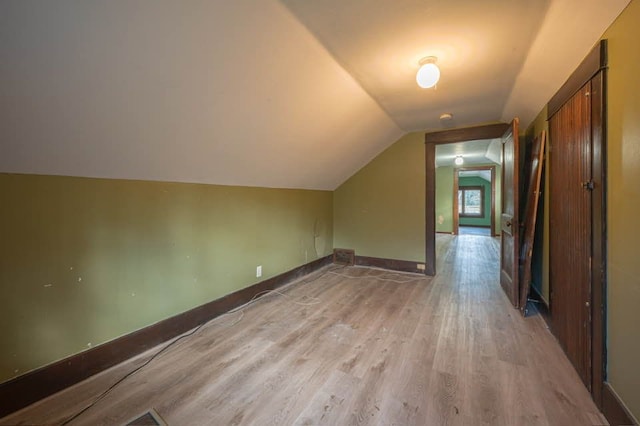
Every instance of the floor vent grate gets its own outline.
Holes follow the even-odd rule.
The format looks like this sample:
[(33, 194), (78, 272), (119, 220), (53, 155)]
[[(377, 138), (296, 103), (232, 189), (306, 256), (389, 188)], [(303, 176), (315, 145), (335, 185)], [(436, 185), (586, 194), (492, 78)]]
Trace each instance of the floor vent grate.
[(355, 265), (355, 251), (352, 249), (337, 249), (339, 248), (333, 250), (333, 263), (342, 265), (351, 266)]
[(167, 424), (154, 409), (150, 409), (150, 410), (130, 421), (123, 426), (167, 426)]

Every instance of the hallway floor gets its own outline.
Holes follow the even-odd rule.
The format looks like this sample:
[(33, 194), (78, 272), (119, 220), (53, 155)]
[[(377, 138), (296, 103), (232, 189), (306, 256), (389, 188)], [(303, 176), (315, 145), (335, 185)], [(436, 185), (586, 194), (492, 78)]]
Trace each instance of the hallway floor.
[(486, 227), (463, 226), (459, 226), (458, 231), (459, 235), (476, 235), (491, 236), (491, 229)]
[[(509, 304), (498, 283), (498, 240), (471, 235), (438, 235), (438, 274), (434, 278), (370, 268), (330, 266), (264, 297), (240, 311), (219, 317), (188, 337), (175, 344), (134, 375), (130, 376), (69, 424), (76, 425), (120, 425), (153, 408), (168, 425), (349, 425), (599, 425), (606, 424), (563, 352), (539, 316), (524, 318)], [(92, 403), (106, 389), (157, 352), (159, 347), (1, 420), (0, 424), (59, 424)]]

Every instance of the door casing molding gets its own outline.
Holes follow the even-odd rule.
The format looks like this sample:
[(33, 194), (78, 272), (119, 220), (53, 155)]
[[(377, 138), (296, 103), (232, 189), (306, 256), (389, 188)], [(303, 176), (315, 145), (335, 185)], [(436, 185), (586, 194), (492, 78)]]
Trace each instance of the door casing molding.
[(436, 221), (435, 216), (435, 147), (437, 145), (475, 140), (500, 138), (511, 125), (507, 123), (495, 123), (491, 124), (433, 132), (429, 132), (425, 134), (425, 167), (426, 171), (425, 218), (425, 275), (436, 275), (436, 270), (435, 225)]

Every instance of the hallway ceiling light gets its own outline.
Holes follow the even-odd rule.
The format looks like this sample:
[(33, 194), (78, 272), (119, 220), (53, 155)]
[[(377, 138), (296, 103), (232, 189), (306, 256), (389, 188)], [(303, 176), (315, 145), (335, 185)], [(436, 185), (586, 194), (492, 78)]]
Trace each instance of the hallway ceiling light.
[(437, 58), (434, 56), (430, 56), (423, 58), (419, 61), (420, 67), (417, 73), (416, 78), (417, 83), (420, 87), (425, 88), (430, 88), (436, 85), (439, 80), (440, 76), (440, 70), (436, 64)]
[(462, 156), (460, 154), (458, 157), (457, 155), (454, 161), (455, 165), (461, 166), (464, 162), (464, 160)]

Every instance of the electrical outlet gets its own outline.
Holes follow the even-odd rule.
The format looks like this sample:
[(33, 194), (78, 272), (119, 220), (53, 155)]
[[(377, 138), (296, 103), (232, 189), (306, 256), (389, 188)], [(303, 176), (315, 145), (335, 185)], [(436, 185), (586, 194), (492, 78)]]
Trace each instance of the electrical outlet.
[(416, 266), (418, 270), (424, 271), (425, 269), (425, 264), (418, 263)]
[(260, 265), (256, 267), (256, 277), (261, 277), (262, 275), (262, 266)]

